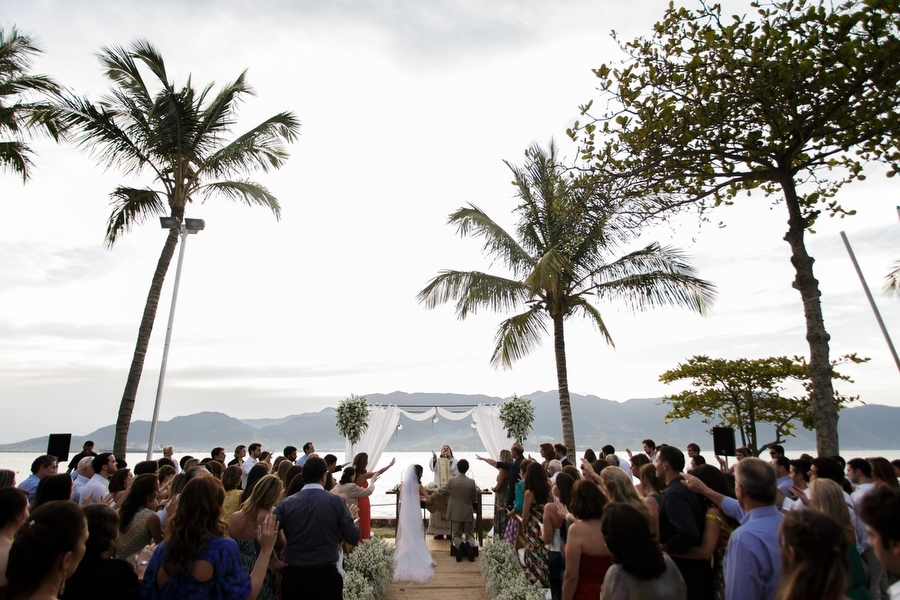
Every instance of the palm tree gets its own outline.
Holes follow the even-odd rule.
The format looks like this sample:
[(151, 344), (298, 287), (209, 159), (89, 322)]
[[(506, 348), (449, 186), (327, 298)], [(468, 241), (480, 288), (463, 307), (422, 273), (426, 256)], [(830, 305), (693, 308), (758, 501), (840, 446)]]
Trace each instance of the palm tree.
[(533, 351), (552, 322), (558, 389), (564, 445), (573, 452), (575, 444), (567, 375), (564, 327), (565, 319), (578, 313), (594, 323), (607, 343), (614, 344), (599, 310), (590, 303), (591, 298), (624, 302), (635, 311), (662, 305), (679, 305), (704, 313), (714, 294), (714, 286), (694, 276), (694, 272), (680, 252), (653, 244), (611, 260), (606, 259), (631, 237), (630, 229), (619, 226), (616, 203), (607, 202), (603, 211), (586, 213), (584, 198), (598, 194), (595, 183), (585, 175), (568, 177), (557, 160), (555, 145), (551, 142), (549, 152), (535, 146), (527, 152), (524, 169), (506, 163), (512, 171), (520, 202), (515, 211), (520, 217), (513, 237), (473, 204), (459, 209), (448, 217), (461, 236), (474, 235), (484, 237), (484, 252), (506, 266), (512, 274), (507, 277), (478, 272), (442, 271), (417, 296), (429, 309), (453, 299), (460, 320), (482, 308), (508, 312), (525, 308), (498, 326), (491, 362), (494, 367), (509, 368), (514, 361)]
[[(66, 124), (76, 131), (75, 142), (108, 168), (117, 167), (126, 175), (151, 174), (152, 187), (119, 186), (111, 193), (112, 207), (105, 238), (110, 247), (135, 225), (155, 216), (169, 215), (182, 222), (188, 203), (217, 195), (247, 204), (268, 207), (278, 219), (281, 211), (277, 199), (265, 187), (242, 176), (249, 171), (279, 169), (289, 157), (284, 144), (297, 138), (300, 123), (291, 112), (279, 113), (230, 141), (226, 141), (236, 120), (236, 107), (252, 90), (245, 81), (245, 72), (212, 96), (212, 84), (199, 91), (192, 86), (191, 77), (179, 90), (169, 81), (162, 56), (146, 41), (135, 41), (128, 50), (121, 47), (103, 48), (98, 57), (112, 86), (109, 94), (96, 105), (84, 98), (67, 96), (60, 102)], [(139, 330), (135, 351), (119, 408), (113, 451), (118, 456), (125, 455), (128, 430), (164, 279), (178, 242), (179, 228), (172, 228), (167, 236), (151, 284)], [(146, 70), (151, 76), (149, 84), (142, 73)]]
[(60, 128), (53, 105), (46, 96), (59, 92), (59, 86), (48, 76), (30, 74), (33, 57), (41, 52), (34, 44), (31, 37), (12, 27), (8, 30), (0, 28), (0, 169), (10, 171), (21, 176), (24, 184), (30, 176), (32, 150), (25, 141), (35, 133), (42, 130), (56, 139), (60, 138)]

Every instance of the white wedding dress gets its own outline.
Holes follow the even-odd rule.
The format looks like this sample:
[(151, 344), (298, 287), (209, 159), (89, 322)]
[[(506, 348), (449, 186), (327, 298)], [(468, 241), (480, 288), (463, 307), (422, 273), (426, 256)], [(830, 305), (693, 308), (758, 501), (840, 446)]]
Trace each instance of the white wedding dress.
[(399, 582), (428, 583), (433, 577), (435, 564), (426, 544), (419, 495), (419, 482), (414, 465), (410, 465), (406, 472), (400, 491), (400, 504), (397, 533), (394, 555), (395, 570), (392, 581)]

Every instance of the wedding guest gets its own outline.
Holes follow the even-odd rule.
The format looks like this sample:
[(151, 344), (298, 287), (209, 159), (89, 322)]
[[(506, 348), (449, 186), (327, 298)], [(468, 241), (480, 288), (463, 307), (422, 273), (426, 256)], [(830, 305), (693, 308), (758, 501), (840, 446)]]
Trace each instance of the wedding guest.
[(278, 522), (270, 514), (256, 533), (261, 549), (255, 567), (249, 577), (244, 569), (239, 549), (235, 541), (225, 536), (226, 527), (221, 518), (225, 492), (220, 480), (212, 477), (198, 477), (189, 481), (180, 494), (178, 508), (168, 525), (166, 538), (156, 549), (142, 579), (141, 588), (143, 600), (166, 600), (174, 598), (189, 598), (193, 600), (220, 598), (243, 600), (256, 598), (261, 588), (277, 536)]
[(663, 502), (661, 491), (661, 485), (657, 473), (656, 466), (649, 462), (640, 468), (640, 481), (641, 491), (644, 496), (651, 499), (656, 502), (660, 511), (662, 510)]
[(549, 550), (547, 545), (543, 543), (542, 528), (542, 521), (545, 505), (552, 502), (550, 481), (542, 465), (534, 462), (527, 469), (524, 481), (524, 494), (522, 515), (525, 544), (525, 577), (532, 584), (538, 584), (544, 588), (549, 587), (548, 554)]
[(562, 467), (572, 464), (567, 455), (568, 451), (567, 447), (561, 443), (555, 443), (554, 446), (555, 454), (555, 458), (560, 461)]
[(600, 487), (609, 502), (619, 502), (633, 505), (647, 520), (654, 539), (659, 540), (659, 506), (653, 498), (643, 498), (639, 495), (628, 474), (622, 469), (606, 469), (600, 473)]
[(55, 500), (71, 500), (72, 495), (73, 483), (70, 475), (66, 474), (58, 474), (45, 477), (40, 482), (35, 492), (32, 504), (32, 510), (47, 502)]
[(76, 570), (84, 554), (88, 533), (85, 517), (80, 507), (68, 500), (59, 500), (46, 503), (31, 513), (30, 517), (19, 530), (11, 546), (6, 572), (7, 579), (6, 600), (21, 600), (43, 598), (57, 598), (65, 582)]
[(850, 516), (853, 511), (845, 502), (842, 489), (837, 483), (831, 480), (817, 477), (811, 484), (810, 509), (823, 514), (828, 517), (838, 525), (843, 533), (847, 543), (844, 551), (847, 565), (847, 586), (844, 590), (844, 595), (851, 600), (868, 600), (870, 596), (867, 584), (867, 573), (857, 546), (856, 528)]
[(358, 502), (360, 498), (369, 498), (375, 490), (374, 483), (378, 480), (378, 475), (369, 480), (369, 484), (366, 488), (361, 487), (355, 483), (356, 477), (356, 473), (354, 467), (348, 467), (343, 470), (340, 482), (330, 491), (342, 497), (349, 508), (352, 506), (358, 507)]
[(28, 518), (29, 514), (27, 492), (9, 486), (0, 488), (0, 591), (7, 583), (6, 577), (8, 557), (16, 533)]
[(571, 494), (575, 481), (568, 473), (559, 473), (550, 490), (555, 502), (548, 502), (544, 507), (542, 534), (543, 541), (548, 547), (548, 564), (549, 584), (552, 600), (560, 600), (562, 595), (562, 583), (566, 564), (563, 552), (563, 533), (567, 525), (563, 515), (568, 512), (567, 508), (571, 501)]
[(110, 497), (106, 499), (109, 504), (114, 507), (119, 505), (124, 498), (134, 478), (134, 476), (128, 468), (118, 469), (112, 475), (109, 480), (109, 486), (108, 491)]
[(269, 474), (268, 467), (265, 463), (257, 462), (249, 471), (245, 480), (240, 500), (242, 505), (249, 497), (253, 488), (259, 480)]
[(292, 461), (287, 459), (282, 461), (275, 470), (277, 476), (282, 483), (283, 489), (287, 489), (287, 482), (286, 480), (287, 474), (294, 465)]
[(0, 469), (0, 488), (15, 487), (15, 472), (11, 470), (7, 469)]
[(116, 547), (116, 554), (118, 558), (128, 559), (141, 551), (144, 547), (152, 542), (157, 543), (161, 542), (164, 536), (159, 517), (156, 511), (158, 504), (158, 481), (156, 476), (148, 473), (139, 476), (134, 479), (126, 495), (119, 506), (119, 515), (120, 519), (119, 528), (120, 532)]
[(240, 488), (242, 472), (237, 465), (231, 465), (223, 471), (222, 481), (226, 494), (224, 505), (224, 516), (225, 520), (229, 519), (233, 513), (240, 509), (242, 492)]
[(890, 486), (878, 486), (864, 497), (860, 509), (860, 518), (864, 522), (869, 541), (873, 548), (877, 558), (883, 567), (892, 577), (895, 582), (889, 589), (889, 593), (892, 598), (900, 597), (900, 581), (896, 581), (900, 572), (900, 489)]
[(61, 596), (61, 600), (79, 600), (87, 598), (94, 600), (137, 600), (140, 596), (139, 578), (153, 553), (154, 545), (144, 547), (136, 561), (138, 572), (136, 573), (134, 565), (123, 559), (111, 557), (115, 551), (119, 525), (119, 517), (114, 508), (102, 503), (93, 503), (82, 508), (86, 518), (89, 535), (84, 556), (74, 574), (66, 581), (65, 590)]
[(633, 598), (652, 598), (656, 600), (686, 600), (687, 589), (680, 572), (670, 557), (661, 551), (660, 546), (651, 534), (646, 518), (634, 505), (621, 503), (606, 504), (601, 522), (601, 532), (613, 564), (609, 568), (603, 578), (601, 600), (629, 600)]
[(247, 447), (244, 445), (237, 445), (234, 451), (234, 459), (228, 462), (228, 466), (236, 465), (240, 468), (247, 453)]
[[(498, 468), (496, 480), (492, 490), (495, 495), (495, 510), (494, 527), (495, 535), (502, 535), (506, 528), (507, 524), (508, 516), (506, 508), (508, 500), (509, 488), (507, 480), (509, 473), (509, 468)], [(512, 456), (509, 450), (501, 450), (498, 464), (508, 464), (512, 463)]]
[[(380, 476), (392, 466), (396, 463), (393, 458), (387, 466), (377, 471), (373, 472), (368, 472), (368, 454), (363, 452), (356, 455), (353, 460), (353, 466), (355, 473), (355, 483), (359, 486), (363, 488), (367, 487), (370, 480), (376, 475)], [(368, 497), (362, 497), (358, 499), (359, 521), (360, 539), (367, 540), (371, 538), (371, 509)], [(302, 481), (309, 482), (308, 478), (304, 477)]]
[(160, 466), (157, 477), (159, 484), (159, 501), (164, 504), (170, 497), (170, 487), (175, 476), (175, 468), (169, 465)]
[(224, 470), (222, 463), (214, 460), (210, 460), (203, 465), (206, 470), (209, 471), (212, 476), (218, 479), (222, 477)]
[(812, 598), (819, 600), (843, 600), (849, 577), (845, 549), (847, 542), (839, 525), (825, 515), (812, 510), (794, 510), (785, 515), (780, 529), (781, 549), (781, 578), (777, 596), (778, 600), (798, 600)]
[(71, 500), (77, 504), (81, 505), (82, 491), (84, 487), (90, 480), (93, 475), (93, 457), (88, 456), (81, 459), (77, 465), (74, 475), (73, 486)]
[(73, 470), (76, 470), (78, 465), (83, 458), (88, 457), (92, 458), (97, 455), (93, 450), (95, 442), (88, 440), (83, 445), (83, 449), (70, 460), (66, 473), (70, 475)]
[(29, 502), (33, 501), (36, 489), (40, 481), (44, 478), (48, 476), (57, 474), (58, 465), (55, 457), (48, 455), (41, 455), (34, 460), (31, 466), (31, 474), (17, 486), (29, 495)]
[(900, 482), (897, 477), (893, 467), (889, 461), (882, 457), (873, 457), (867, 459), (872, 468), (872, 473), (873, 481), (876, 486), (887, 486), (900, 488)]
[(588, 479), (584, 479), (575, 483), (567, 519), (578, 519), (569, 527), (565, 553), (566, 567), (563, 581), (562, 600), (578, 600), (599, 597), (605, 575), (612, 563), (609, 551), (602, 535), (601, 522), (606, 500), (598, 486)]
[[(240, 510), (232, 514), (228, 522), (228, 535), (237, 542), (245, 570), (250, 574), (254, 569), (260, 550), (255, 538), (257, 531), (282, 497), (283, 487), (277, 476), (269, 474), (260, 479), (253, 488), (249, 498), (242, 504)], [(276, 600), (279, 596), (279, 587), (275, 569), (280, 568), (280, 561), (272, 557), (258, 597), (259, 600)]]

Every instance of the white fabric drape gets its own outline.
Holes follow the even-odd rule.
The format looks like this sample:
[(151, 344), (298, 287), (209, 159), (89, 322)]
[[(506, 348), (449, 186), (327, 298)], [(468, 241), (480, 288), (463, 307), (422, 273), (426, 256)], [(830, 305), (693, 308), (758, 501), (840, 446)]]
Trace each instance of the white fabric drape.
[(345, 444), (346, 460), (351, 460), (358, 452), (367, 452), (369, 456), (368, 464), (374, 468), (395, 430), (402, 415), (413, 421), (424, 421), (438, 416), (450, 420), (456, 421), (471, 417), (476, 426), (476, 431), (487, 452), (488, 456), (496, 458), (502, 450), (511, 446), (514, 440), (508, 438), (499, 418), (500, 405), (481, 405), (459, 412), (454, 412), (443, 407), (431, 407), (421, 412), (412, 412), (393, 406), (370, 406), (368, 428), (357, 444), (351, 446), (348, 440)]
[(368, 455), (368, 464), (371, 469), (375, 469), (378, 464), (380, 457), (394, 432), (401, 416), (396, 407), (379, 405), (370, 407), (367, 429), (356, 444), (351, 445), (348, 439), (345, 443), (345, 455), (347, 461), (351, 461), (357, 453), (365, 451)]

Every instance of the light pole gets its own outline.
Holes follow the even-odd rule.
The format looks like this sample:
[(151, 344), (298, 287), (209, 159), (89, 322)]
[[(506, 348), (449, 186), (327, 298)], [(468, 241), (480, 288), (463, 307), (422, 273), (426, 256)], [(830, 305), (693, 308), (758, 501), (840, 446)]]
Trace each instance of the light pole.
[(195, 234), (205, 228), (205, 222), (201, 219), (184, 219), (183, 224), (178, 217), (159, 217), (162, 229), (177, 229), (181, 237), (181, 245), (179, 254), (167, 327), (158, 384), (150, 430), (147, 454), (147, 460), (152, 460), (152, 456), (155, 439), (161, 401), (167, 368), (167, 360), (174, 320), (175, 311), (187, 239), (189, 234)]

